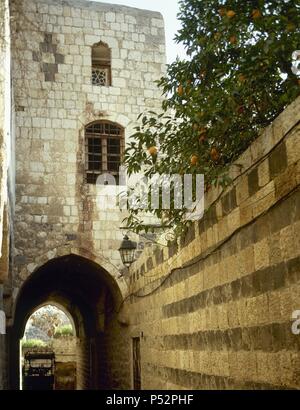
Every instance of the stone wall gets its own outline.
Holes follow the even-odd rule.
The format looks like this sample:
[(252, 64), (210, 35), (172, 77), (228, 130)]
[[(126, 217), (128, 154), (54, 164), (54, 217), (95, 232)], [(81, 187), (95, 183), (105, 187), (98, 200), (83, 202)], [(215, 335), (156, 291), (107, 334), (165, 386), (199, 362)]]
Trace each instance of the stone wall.
[[(84, 183), (85, 174), (84, 127), (94, 120), (109, 120), (124, 127), (126, 144), (132, 134), (139, 113), (147, 109), (157, 110), (160, 106), (162, 97), (154, 81), (160, 78), (165, 68), (165, 43), (163, 18), (159, 13), (100, 3), (74, 0), (67, 3), (56, 0), (36, 0), (28, 2), (13, 2), (12, 12), (23, 29), (18, 32), (17, 27), (13, 26), (13, 76), (16, 106), (17, 169), (14, 277), (17, 289), (37, 267), (41, 258), (48, 260), (56, 257), (59, 249), (65, 246), (87, 250), (105, 261), (105, 268), (114, 274), (119, 282), (118, 271), (122, 266), (118, 249), (123, 236), (120, 227), (125, 216), (124, 212), (106, 211), (96, 206), (96, 186)], [(91, 85), (91, 46), (100, 41), (106, 43), (112, 51), (112, 86), (106, 88)]]
[(77, 385), (77, 338), (72, 336), (63, 336), (65, 337), (54, 338), (52, 341), (52, 347), (55, 354), (55, 390), (76, 390)]
[(52, 341), (52, 345), (51, 345), (54, 352), (55, 353), (56, 361), (61, 362), (72, 362), (76, 361), (76, 345), (77, 341), (76, 337), (70, 336), (63, 336), (65, 337), (54, 338)]
[(76, 390), (76, 362), (57, 362), (56, 364), (55, 375), (55, 390)]
[[(127, 318), (127, 327), (115, 325), (111, 332), (111, 343), (116, 343), (120, 334), (126, 335), (123, 346), (128, 346), (124, 351), (127, 368), (132, 356), (131, 347), (132, 337), (141, 337), (142, 389), (255, 389), (300, 388), (300, 337), (292, 334), (292, 313), (300, 307), (300, 98), (281, 114), (237, 161), (238, 166), (232, 166), (231, 173), (234, 183), (226, 191), (212, 190), (206, 196), (206, 212), (204, 218), (193, 225), (186, 237), (171, 246), (148, 249), (132, 267), (129, 282), (131, 298), (125, 302), (122, 315)], [(128, 370), (128, 379), (131, 373), (132, 362)], [(121, 360), (121, 353), (114, 361)]]
[[(103, 378), (105, 387), (110, 389), (121, 389), (128, 390), (132, 389), (132, 353), (131, 336), (135, 337), (135, 331), (129, 324), (129, 319), (127, 318), (120, 320), (120, 317), (115, 316), (110, 319), (108, 328), (105, 337), (105, 344), (103, 352), (104, 366), (104, 373)], [(135, 312), (129, 312), (135, 315)], [(124, 306), (125, 310), (128, 306)], [(116, 309), (119, 310), (119, 305)]]
[[(4, 282), (8, 279), (9, 261), (9, 225), (8, 184), (8, 171), (10, 155), (10, 131), (9, 127), (10, 123), (10, 71), (9, 67), (10, 61), (9, 34), (9, 20), (8, 1), (2, 1), (0, 5), (0, 304), (1, 316), (4, 309)], [(6, 336), (0, 333), (0, 390), (7, 386), (7, 373)]]
[(78, 339), (76, 348), (77, 356), (76, 362), (77, 366), (77, 390), (88, 390), (90, 387), (90, 367), (91, 363), (90, 358), (90, 345), (87, 339)]
[(8, 114), (7, 109), (8, 102), (6, 100), (8, 96), (8, 89), (10, 81), (10, 74), (8, 68), (8, 60), (10, 56), (9, 45), (9, 31), (7, 20), (9, 18), (7, 2), (2, 2), (0, 8), (0, 17), (1, 21), (0, 28), (0, 283), (3, 283), (7, 276), (6, 262), (8, 256), (6, 251), (7, 231), (7, 209), (8, 193), (7, 175), (8, 165), (8, 158), (9, 154), (8, 149), (8, 138), (7, 134), (8, 130), (7, 115)]
[[(142, 388), (146, 389), (269, 388), (300, 388), (299, 336), (294, 336), (291, 331), (292, 312), (300, 308), (299, 265), (300, 209), (300, 177), (299, 98), (279, 117), (241, 157), (230, 171), (235, 183), (225, 191), (213, 190), (206, 195), (206, 216), (191, 228), (186, 237), (169, 247), (148, 248), (131, 269), (126, 300), (120, 315), (111, 317), (101, 340), (82, 339), (77, 345), (78, 387), (84, 389), (96, 386), (97, 378), (111, 388), (132, 388), (132, 338), (141, 337)], [(161, 100), (160, 92), (154, 83), (164, 72), (165, 54), (163, 21), (160, 14), (126, 7), (75, 0), (67, 4), (58, 0), (35, 0), (30, 2), (12, 1), (13, 27), (13, 71), (17, 148), (16, 153), (17, 173), (13, 285), (15, 298), (24, 281), (40, 266), (53, 258), (76, 252), (98, 263), (114, 276), (125, 296), (126, 283), (118, 277), (121, 266), (118, 249), (122, 235), (120, 227), (124, 214), (97, 208), (95, 187), (84, 182), (84, 127), (95, 120), (108, 120), (125, 127), (125, 141), (133, 133), (137, 115), (145, 109), (159, 110)], [(91, 85), (91, 45), (104, 41), (112, 50), (112, 87), (98, 87)], [(103, 370), (100, 375), (93, 374), (94, 360), (99, 360)], [(13, 313), (13, 302), (8, 310)]]

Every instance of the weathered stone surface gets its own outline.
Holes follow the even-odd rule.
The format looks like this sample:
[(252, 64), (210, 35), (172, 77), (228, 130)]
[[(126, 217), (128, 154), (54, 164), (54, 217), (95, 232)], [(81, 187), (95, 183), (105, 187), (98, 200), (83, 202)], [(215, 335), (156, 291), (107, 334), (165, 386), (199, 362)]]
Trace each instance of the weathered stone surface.
[(283, 143), (276, 147), (275, 149), (271, 154), (269, 158), (270, 175), (272, 179), (273, 178), (284, 170), (287, 166), (287, 152), (285, 143)]
[[(257, 168), (243, 171), (243, 175), (235, 181), (235, 189), (224, 194), (198, 224), (194, 237), (187, 244), (182, 237), (179, 249), (168, 250), (173, 262), (171, 266), (167, 261), (159, 265), (157, 275), (151, 279), (155, 292), (146, 299), (134, 298), (128, 303), (130, 315), (135, 329), (143, 329), (145, 336), (142, 364), (144, 387), (158, 389), (166, 387), (183, 389), (230, 388), (267, 389), (300, 388), (299, 379), (295, 374), (295, 365), (299, 360), (299, 337), (291, 333), (291, 313), (299, 308), (300, 249), (299, 244), (300, 192), (294, 177), (297, 170), (296, 164), (300, 158), (290, 148), (297, 145), (299, 133), (294, 130), (274, 149), (279, 140), (272, 132), (272, 127), (259, 138), (267, 140), (256, 142), (256, 159), (264, 158)], [(142, 292), (150, 288), (147, 269), (138, 283), (132, 281), (135, 291)], [(283, 131), (279, 124), (290, 121), (288, 129), (292, 129), (292, 118), (289, 109), (276, 120), (278, 133)], [(250, 153), (246, 152), (236, 163), (247, 163)], [(145, 251), (136, 265), (143, 265), (148, 256)], [(286, 141), (289, 147), (289, 164), (286, 155)], [(212, 226), (219, 235), (211, 236)], [(150, 272), (156, 272), (155, 263)], [(161, 285), (158, 277), (165, 278)], [(234, 216), (239, 211), (240, 220)]]
[[(93, 121), (106, 120), (117, 123), (125, 128), (125, 143), (133, 132), (138, 113), (148, 109), (159, 109), (162, 98), (154, 82), (161, 77), (165, 69), (164, 25), (160, 14), (126, 7), (78, 1), (73, 6), (63, 7), (57, 2), (33, 0), (38, 14), (33, 14), (29, 10), (20, 33), (14, 37), (27, 53), (28, 44), (22, 37), (30, 37), (31, 61), (30, 70), (24, 69), (14, 72), (15, 101), (26, 95), (22, 102), (26, 115), (17, 113), (17, 185), (23, 188), (18, 200), (15, 230), (18, 257), (15, 269), (20, 272), (27, 265), (21, 263), (24, 257), (28, 265), (37, 266), (34, 260), (42, 252), (63, 246), (67, 235), (75, 235), (69, 240), (102, 255), (114, 265), (121, 267), (118, 247), (123, 236), (119, 228), (125, 215), (118, 211), (100, 209), (96, 203), (96, 188), (85, 184), (84, 126)], [(91, 46), (101, 40), (111, 49), (112, 61), (112, 87), (97, 87), (91, 85)], [(24, 144), (29, 134), (33, 136), (32, 145)], [(156, 34), (149, 38), (152, 27), (157, 30)], [(13, 59), (19, 59), (13, 46)], [(29, 236), (33, 239), (24, 246)], [(38, 25), (41, 31), (33, 30)]]
[(229, 191), (222, 199), (223, 215), (225, 215), (229, 214), (232, 210), (236, 208), (237, 204), (236, 193), (236, 189), (235, 187)]
[[(16, 137), (16, 173), (17, 193), (13, 236), (16, 242), (9, 244), (9, 227), (5, 228), (5, 239), (2, 231), (4, 201), (7, 205), (6, 161), (10, 154), (2, 149), (11, 145), (4, 139), (2, 103), (3, 84), (0, 82), (0, 189), (5, 186), (5, 192), (0, 191), (0, 246), (3, 236), (5, 248), (13, 250), (10, 277), (13, 288), (6, 298), (5, 306), (10, 313), (14, 312), (16, 297), (23, 283), (50, 260), (70, 254), (79, 254), (84, 258), (94, 262), (111, 275), (111, 281), (126, 297), (127, 283), (119, 274), (123, 268), (118, 250), (123, 234), (120, 227), (126, 215), (118, 210), (104, 209), (98, 206), (96, 187), (85, 183), (85, 150), (84, 127), (91, 122), (103, 119), (124, 127), (125, 144), (134, 132), (138, 114), (143, 111), (160, 109), (162, 97), (155, 84), (165, 71), (165, 36), (163, 19), (159, 13), (114, 5), (76, 0), (67, 5), (55, 0), (33, 0), (24, 6), (19, 14), (20, 7), (13, 7), (14, 13), (10, 26), (15, 30), (14, 20), (19, 22), (21, 29), (12, 35), (12, 67), (14, 102), (17, 107), (15, 119)], [(91, 47), (102, 40), (111, 49), (112, 87), (94, 87), (91, 82)], [(90, 341), (83, 339), (79, 348), (79, 385), (88, 389)], [(110, 386), (117, 387), (123, 385), (130, 389), (129, 366), (123, 366), (115, 378), (116, 366), (106, 378), (113, 377)], [(3, 277), (2, 262), (9, 263), (9, 251), (0, 262), (0, 282), (7, 277), (8, 267)], [(0, 389), (4, 384), (2, 352), (5, 348), (1, 345), (0, 362)], [(148, 261), (148, 270), (155, 265), (154, 260), (163, 262), (163, 256), (161, 252)], [(115, 350), (129, 352), (124, 338), (120, 338), (121, 347)], [(9, 89), (11, 82), (8, 69), (5, 78)], [(97, 329), (103, 327), (104, 319), (100, 317)], [(136, 276), (137, 281), (143, 275), (142, 270)], [(0, 77), (2, 82), (2, 66), (0, 66)], [(4, 17), (0, 6), (1, 22)]]
[(252, 170), (248, 176), (248, 180), (249, 192), (250, 196), (254, 195), (259, 189), (259, 182), (258, 169), (256, 168)]
[[(103, 387), (131, 389), (132, 338), (140, 337), (142, 385), (144, 389), (235, 389), (300, 388), (299, 367), (299, 338), (291, 333), (291, 313), (299, 309), (300, 267), (299, 130), (292, 127), (299, 119), (299, 99), (286, 110), (236, 162), (242, 166), (234, 169), (235, 183), (224, 193), (213, 191), (206, 198), (207, 212), (199, 223), (192, 226), (188, 233), (163, 251), (146, 246), (139, 259), (124, 276), (120, 277), (121, 262), (118, 250), (123, 234), (119, 228), (124, 217), (123, 213), (97, 207), (95, 187), (85, 183), (84, 125), (103, 119), (120, 124), (125, 130), (125, 142), (133, 132), (137, 115), (146, 109), (159, 110), (162, 96), (154, 83), (164, 72), (165, 55), (163, 21), (159, 14), (120, 6), (75, 0), (69, 6), (56, 0), (33, 0), (26, 10), (28, 19), (38, 19), (39, 32), (24, 24), (23, 30), (30, 39), (30, 46), (16, 35), (15, 41), (23, 46), (23, 55), (27, 70), (14, 64), (14, 96), (17, 105), (25, 108), (16, 113), (17, 198), (14, 231), (15, 238), (12, 277), (14, 296), (25, 281), (41, 266), (66, 255), (78, 255), (100, 266), (111, 274), (113, 283), (121, 288), (125, 301), (108, 318), (101, 314), (92, 338), (81, 338), (77, 344), (78, 386), (89, 389), (90, 366), (95, 350), (101, 359), (101, 371), (96, 382)], [(110, 47), (112, 58), (112, 87), (96, 87), (91, 84), (91, 46), (101, 40)], [(0, 295), (0, 306), (12, 315), (15, 299), (11, 299), (11, 289)], [(0, 369), (7, 368), (5, 347), (1, 340)], [(3, 157), (3, 130), (0, 103), (0, 153)], [(13, 43), (13, 61), (18, 62), (16, 48)], [(4, 384), (4, 376), (0, 372), (0, 389)], [(2, 233), (2, 215), (0, 211), (0, 228)], [(257, 168), (252, 168), (253, 160), (257, 161)]]

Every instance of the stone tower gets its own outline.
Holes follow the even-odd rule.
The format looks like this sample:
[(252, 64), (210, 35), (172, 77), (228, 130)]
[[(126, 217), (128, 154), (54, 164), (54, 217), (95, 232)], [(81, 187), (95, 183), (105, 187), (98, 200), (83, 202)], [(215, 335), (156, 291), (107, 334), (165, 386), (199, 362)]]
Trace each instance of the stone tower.
[[(81, 312), (77, 318), (79, 330), (84, 309), (98, 310), (100, 305), (105, 307), (105, 295), (94, 280), (97, 270), (103, 272), (103, 288), (115, 288), (117, 294), (126, 295), (126, 281), (119, 276), (122, 265), (118, 249), (123, 236), (120, 226), (126, 214), (122, 211), (100, 209), (96, 201), (96, 179), (102, 172), (107, 172), (115, 177), (125, 149), (137, 123), (137, 116), (146, 109), (159, 110), (162, 96), (155, 83), (163, 74), (165, 69), (165, 40), (163, 19), (160, 13), (121, 6), (80, 0), (33, 0), (29, 1), (12, 1), (11, 10), (11, 20), (13, 104), (13, 117), (16, 146), (16, 206), (14, 220), (14, 245), (11, 275), (11, 295), (7, 309), (9, 326), (15, 327), (12, 337), (14, 341), (21, 337), (25, 319), (40, 304), (48, 300), (57, 300), (71, 310)], [(31, 289), (36, 296), (26, 293), (30, 287), (27, 282), (32, 279), (37, 280), (39, 270), (48, 264), (64, 258), (73, 258), (68, 268), (88, 277), (90, 271), (95, 273), (91, 281), (70, 276), (63, 289), (57, 285), (56, 291), (44, 276), (40, 284), (35, 282)], [(53, 266), (56, 281), (61, 281), (65, 271)], [(103, 332), (104, 323), (97, 315), (97, 327)], [(66, 298), (66, 294), (74, 286), (74, 293)], [(88, 288), (84, 297), (76, 294)], [(93, 299), (94, 307), (87, 307)], [(92, 291), (99, 293), (93, 296)]]
[[(101, 167), (109, 172), (116, 170), (119, 155), (126, 145), (136, 123), (137, 115), (147, 109), (159, 109), (161, 102), (161, 93), (154, 82), (163, 75), (165, 60), (164, 21), (159, 13), (95, 2), (74, 0), (70, 1), (37, 0), (24, 3), (16, 17), (16, 33), (13, 50), (13, 72), (16, 131), (17, 188), (15, 228), (15, 273), (21, 282), (37, 267), (39, 258), (48, 253), (53, 258), (60, 248), (66, 245), (87, 250), (102, 258), (107, 263), (120, 267), (118, 248), (123, 235), (119, 228), (125, 215), (98, 209), (95, 203), (96, 191), (93, 179)], [(97, 137), (102, 133), (108, 137), (99, 150)]]

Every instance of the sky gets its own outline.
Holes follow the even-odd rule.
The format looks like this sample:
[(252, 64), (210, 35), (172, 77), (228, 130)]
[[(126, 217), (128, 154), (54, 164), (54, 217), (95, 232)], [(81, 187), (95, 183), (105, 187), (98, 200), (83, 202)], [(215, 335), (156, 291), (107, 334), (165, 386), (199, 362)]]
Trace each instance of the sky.
[[(168, 63), (173, 62), (178, 54), (181, 58), (185, 56), (184, 49), (181, 45), (176, 44), (173, 40), (177, 31), (180, 27), (180, 23), (177, 18), (177, 14), (179, 10), (178, 0), (107, 0), (101, 2), (123, 5), (156, 11), (161, 12), (164, 17), (165, 22), (166, 34), (166, 39), (167, 59)], [(100, 0), (93, 0), (98, 1)]]

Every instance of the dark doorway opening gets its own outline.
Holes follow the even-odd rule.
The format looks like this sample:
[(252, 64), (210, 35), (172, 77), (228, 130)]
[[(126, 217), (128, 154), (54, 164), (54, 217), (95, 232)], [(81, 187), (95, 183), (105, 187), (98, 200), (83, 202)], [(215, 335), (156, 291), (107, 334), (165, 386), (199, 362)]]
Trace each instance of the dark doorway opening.
[(137, 338), (133, 338), (132, 342), (133, 354), (133, 386), (134, 390), (141, 390), (141, 360), (140, 341), (140, 337), (135, 337)]
[(104, 269), (94, 262), (83, 257), (71, 254), (63, 257), (52, 259), (33, 273), (24, 283), (18, 295), (13, 326), (11, 333), (11, 369), (10, 373), (11, 377), (10, 383), (13, 389), (19, 390), (21, 379), (20, 352), (20, 340), (23, 336), (26, 324), (29, 318), (37, 308), (51, 302), (63, 307), (65, 311), (69, 312), (73, 320), (77, 339), (76, 348), (77, 378), (76, 389), (83, 390), (109, 388), (102, 376), (106, 374), (105, 367), (108, 363), (105, 359), (106, 352), (105, 337), (109, 323), (114, 320), (116, 313), (116, 306), (120, 305), (121, 295), (118, 285), (112, 276)]

